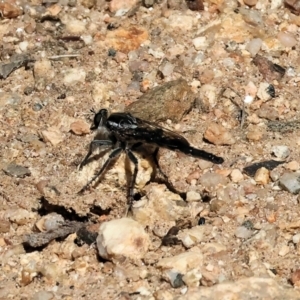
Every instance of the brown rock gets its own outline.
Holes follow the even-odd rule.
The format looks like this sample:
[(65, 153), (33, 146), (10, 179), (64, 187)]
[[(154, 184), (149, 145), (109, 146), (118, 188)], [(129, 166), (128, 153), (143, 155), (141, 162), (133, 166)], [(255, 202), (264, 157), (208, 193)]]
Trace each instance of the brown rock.
[(256, 126), (251, 126), (247, 134), (247, 139), (250, 140), (254, 141), (258, 141), (262, 139), (265, 133), (265, 131), (262, 127)]
[(44, 140), (46, 142), (50, 142), (54, 147), (63, 141), (63, 136), (61, 132), (58, 128), (50, 127), (52, 128), (48, 128), (48, 130), (44, 130), (41, 132)]
[(294, 14), (299, 15), (300, 13), (300, 1), (298, 0), (285, 0), (285, 6), (291, 10)]
[(95, 6), (96, 2), (96, 0), (81, 0), (81, 2), (82, 6), (83, 6), (90, 9), (91, 8)]
[(110, 12), (117, 12), (119, 10), (129, 11), (131, 9), (136, 5), (138, 1), (136, 0), (112, 0), (109, 4), (109, 8)]
[(16, 18), (21, 15), (23, 14), (23, 10), (22, 10), (14, 3), (11, 2), (13, 1), (1, 1), (0, 4), (0, 12), (2, 17), (5, 18), (10, 18), (8, 19)]
[(254, 180), (259, 184), (265, 185), (265, 184), (269, 183), (270, 180), (269, 175), (270, 171), (267, 169), (263, 167), (259, 169), (258, 169), (254, 177)]
[(294, 286), (298, 286), (299, 288), (300, 284), (300, 269), (298, 269), (292, 273), (291, 278), (291, 282), (292, 282)]
[(274, 80), (278, 80), (278, 81), (283, 77), (285, 73), (285, 69), (282, 67), (276, 64), (274, 64), (266, 58), (260, 55), (256, 55), (253, 60), (253, 62), (258, 68), (264, 79), (265, 79), (269, 82), (273, 81)]
[(118, 51), (120, 51), (124, 53), (127, 53), (140, 47), (140, 46), (144, 41), (148, 39), (149, 36), (147, 30), (143, 28), (133, 26), (126, 29), (124, 28), (119, 28), (113, 31), (109, 31), (107, 34), (106, 39), (106, 44), (110, 47)]
[(1, 219), (0, 222), (0, 233), (4, 233), (9, 232), (10, 228), (10, 222), (7, 220), (5, 220)]
[(187, 5), (190, 10), (195, 11), (199, 11), (204, 10), (204, 8), (203, 1), (201, 0), (186, 0)]
[(185, 114), (190, 110), (194, 102), (195, 97), (187, 83), (184, 79), (177, 79), (179, 80), (171, 81), (166, 83), (161, 86), (153, 88), (153, 89), (146, 93), (137, 101), (129, 105), (125, 110), (131, 113), (135, 116), (146, 120), (155, 122), (160, 121), (164, 121), (170, 119), (175, 122), (180, 121)]
[(244, 0), (244, 2), (246, 5), (251, 7), (256, 5), (258, 1), (256, 0)]
[(81, 135), (86, 134), (90, 132), (90, 127), (84, 120), (78, 119), (80, 120), (77, 120), (70, 125), (70, 128), (73, 133), (77, 135)]
[(235, 139), (232, 134), (223, 127), (223, 126), (216, 123), (211, 123), (207, 129), (204, 135), (204, 138), (208, 140), (210, 142), (216, 145), (230, 145), (235, 143)]

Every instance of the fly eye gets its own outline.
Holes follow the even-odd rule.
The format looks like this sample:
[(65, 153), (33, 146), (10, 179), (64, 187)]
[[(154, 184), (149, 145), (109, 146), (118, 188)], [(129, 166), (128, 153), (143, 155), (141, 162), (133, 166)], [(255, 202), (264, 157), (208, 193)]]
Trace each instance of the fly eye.
[(95, 113), (94, 120), (94, 126), (92, 127), (97, 128), (98, 127), (101, 121), (102, 117), (101, 113), (97, 113), (96, 115)]

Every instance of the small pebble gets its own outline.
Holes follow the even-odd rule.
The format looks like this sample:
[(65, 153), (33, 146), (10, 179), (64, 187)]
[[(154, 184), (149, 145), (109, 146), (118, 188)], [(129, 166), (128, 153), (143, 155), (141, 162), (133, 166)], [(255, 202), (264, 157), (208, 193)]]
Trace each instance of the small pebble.
[(268, 184), (270, 180), (269, 173), (270, 175), (270, 171), (267, 169), (263, 167), (259, 169), (258, 169), (255, 174), (254, 179), (256, 182), (256, 183), (264, 185)]
[(259, 85), (258, 91), (257, 93), (257, 97), (265, 102), (266, 101), (270, 100), (272, 97), (268, 91), (269, 89), (269, 85), (270, 87), (269, 83), (265, 82), (261, 82)]
[(205, 50), (208, 46), (209, 45), (207, 41), (207, 38), (205, 36), (201, 36), (201, 37), (194, 38), (192, 41), (192, 42), (194, 46), (197, 51), (201, 50)]
[(4, 170), (4, 171), (6, 174), (11, 176), (16, 177), (22, 178), (26, 176), (30, 176), (31, 174), (30, 170), (26, 167), (21, 166), (13, 163), (10, 163)]
[(74, 19), (72, 20), (68, 20), (65, 25), (65, 31), (69, 33), (69, 34), (76, 35), (80, 35), (86, 33), (86, 24), (84, 21), (76, 20), (78, 19)]
[(283, 245), (279, 251), (278, 255), (280, 256), (284, 256), (288, 254), (290, 250), (288, 245)]
[(52, 67), (51, 61), (46, 59), (41, 60), (37, 61), (36, 61), (33, 68), (34, 76), (36, 80), (41, 78), (52, 79), (54, 76), (54, 71)]
[(246, 5), (251, 7), (256, 5), (258, 1), (259, 0), (246, 0), (244, 1), (245, 5)]
[(280, 41), (283, 46), (288, 47), (293, 47), (297, 44), (297, 40), (295, 38), (293, 34), (286, 32), (279, 32), (277, 36), (278, 40)]
[(186, 195), (186, 201), (190, 202), (195, 201), (199, 201), (201, 200), (201, 196), (198, 192), (192, 191), (188, 191)]
[(298, 194), (300, 191), (300, 174), (294, 173), (284, 173), (279, 179), (279, 185), (285, 190), (293, 194)]
[(231, 180), (236, 183), (241, 181), (245, 178), (244, 177), (242, 173), (239, 169), (236, 169), (232, 170), (232, 171), (230, 175)]
[(96, 4), (96, 0), (81, 0), (80, 3), (81, 3), (83, 7), (90, 9), (94, 7)]
[(168, 280), (169, 278), (170, 284), (171, 284), (173, 288), (178, 288), (184, 286), (184, 283), (182, 279), (183, 277), (183, 275), (175, 271), (171, 270), (167, 272), (166, 273)]
[(86, 73), (83, 69), (75, 68), (71, 68), (66, 71), (66, 72), (63, 79), (63, 83), (68, 86), (71, 86), (76, 84), (80, 82), (84, 82), (86, 77)]
[(235, 236), (239, 238), (246, 239), (250, 238), (252, 236), (253, 232), (244, 226), (241, 226), (237, 227), (237, 228), (235, 232)]
[(182, 279), (183, 279), (184, 283), (189, 287), (198, 287), (200, 285), (200, 281), (202, 277), (202, 275), (199, 269), (193, 269), (185, 274)]
[(43, 138), (45, 142), (49, 142), (54, 146), (55, 146), (62, 142), (64, 139), (62, 132), (57, 128), (51, 127), (46, 130), (41, 131)]
[(229, 182), (228, 178), (220, 174), (207, 172), (200, 178), (200, 182), (203, 187), (207, 190), (216, 190), (219, 184), (220, 185), (225, 185)]
[(71, 122), (70, 128), (73, 133), (77, 135), (81, 135), (86, 134), (90, 132), (90, 128), (89, 124), (88, 124), (83, 120), (79, 119), (72, 123)]
[(292, 239), (294, 244), (298, 244), (300, 241), (300, 233), (298, 233), (294, 235)]
[(38, 103), (34, 103), (36, 104), (33, 104), (33, 110), (35, 111), (39, 111), (43, 108), (42, 104)]
[(182, 242), (183, 244), (186, 248), (190, 248), (196, 244), (200, 243), (203, 239), (203, 238), (206, 228), (205, 226), (196, 226), (190, 229), (186, 229), (180, 232), (177, 236)]
[(138, 259), (142, 258), (148, 249), (150, 244), (150, 240), (143, 227), (140, 223), (128, 218), (122, 218), (102, 223), (99, 228), (97, 240), (97, 246), (100, 256), (106, 259), (112, 259), (115, 257), (121, 256), (128, 257), (134, 259)]
[(278, 146), (273, 146), (272, 149), (272, 153), (278, 158), (283, 159), (287, 158), (290, 154), (290, 151), (288, 147), (284, 145), (276, 145)]
[(286, 169), (293, 171), (295, 171), (299, 170), (300, 166), (300, 164), (296, 161), (292, 161), (286, 164)]
[(118, 16), (120, 13), (120, 11), (124, 11), (125, 13), (131, 9), (137, 4), (137, 0), (111, 0), (109, 4), (109, 8), (110, 12), (115, 13), (118, 11), (119, 11)]
[(265, 131), (259, 126), (255, 125), (253, 126), (249, 126), (249, 131), (247, 133), (247, 139), (250, 141), (260, 141), (263, 137), (265, 133)]
[(22, 52), (26, 52), (28, 49), (29, 44), (28, 41), (24, 41), (19, 43), (19, 48)]
[(41, 233), (42, 232), (46, 232), (53, 231), (57, 229), (63, 225), (65, 221), (64, 218), (60, 215), (56, 213), (51, 213), (44, 216), (39, 220), (37, 221), (35, 225)]
[(21, 15), (23, 14), (23, 10), (17, 4), (17, 2), (13, 1), (1, 1), (0, 6), (1, 14), (2, 18), (6, 18), (11, 19), (16, 18)]
[(210, 209), (212, 212), (219, 213), (221, 209), (225, 204), (225, 202), (221, 200), (215, 200), (211, 201), (210, 205)]
[(32, 300), (50, 300), (55, 299), (55, 297), (53, 293), (48, 291), (39, 291), (37, 292), (33, 295)]
[(143, 4), (146, 8), (153, 7), (154, 3), (155, 5), (155, 0), (143, 0)]
[[(262, 44), (262, 40), (259, 38), (255, 38), (251, 40), (246, 46), (246, 50), (250, 52), (251, 56), (253, 57), (260, 51)], [(258, 0), (247, 0), (251, 2), (257, 1)]]
[(203, 264), (203, 257), (202, 253), (190, 251), (191, 252), (185, 252), (169, 257), (162, 258), (157, 264), (157, 267), (163, 269), (163, 270), (167, 269), (172, 269), (182, 274), (186, 274), (189, 271), (193, 269), (198, 268)]
[(10, 231), (10, 222), (7, 220), (0, 219), (0, 233), (6, 233)]
[(223, 126), (216, 123), (211, 123), (206, 130), (204, 134), (204, 138), (208, 140), (210, 142), (216, 145), (231, 145), (235, 143), (236, 141), (232, 133), (225, 129)]
[(291, 276), (291, 281), (294, 286), (299, 287), (300, 285), (300, 269), (298, 269), (292, 273)]

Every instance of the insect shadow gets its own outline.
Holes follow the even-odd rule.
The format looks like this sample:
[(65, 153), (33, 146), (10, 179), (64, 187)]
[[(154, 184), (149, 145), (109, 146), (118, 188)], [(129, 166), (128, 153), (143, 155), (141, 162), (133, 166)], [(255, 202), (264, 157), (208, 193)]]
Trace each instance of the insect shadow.
[[(113, 113), (109, 115), (107, 109), (100, 109), (95, 115), (91, 130), (97, 130), (95, 138), (90, 144), (89, 149), (87, 154), (79, 166), (79, 170), (85, 165), (90, 162), (90, 158), (93, 153), (95, 148), (99, 148), (111, 151), (107, 159), (103, 164), (99, 171), (95, 174), (79, 192), (81, 194), (94, 182), (101, 177), (110, 165), (124, 152), (129, 160), (135, 166), (130, 177), (127, 194), (128, 205), (128, 209), (130, 209), (134, 200), (134, 186), (136, 181), (138, 170), (138, 159), (134, 154), (141, 146), (148, 145), (154, 146), (155, 150), (152, 155), (155, 166), (163, 176), (164, 180), (168, 182), (167, 177), (162, 171), (159, 166), (157, 156), (159, 148), (165, 148), (174, 151), (179, 151), (191, 156), (209, 161), (218, 164), (224, 163), (224, 159), (206, 151), (192, 147), (186, 139), (178, 134), (151, 122), (146, 121), (135, 117), (128, 113)], [(167, 187), (174, 191), (174, 187), (169, 183)]]

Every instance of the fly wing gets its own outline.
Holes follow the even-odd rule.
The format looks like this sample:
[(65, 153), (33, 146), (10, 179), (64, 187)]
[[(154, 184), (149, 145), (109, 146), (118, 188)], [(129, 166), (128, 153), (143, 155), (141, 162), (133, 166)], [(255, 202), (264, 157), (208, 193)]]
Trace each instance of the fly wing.
[(137, 138), (138, 135), (140, 139), (148, 143), (156, 144), (161, 147), (170, 149), (171, 150), (179, 150), (183, 147), (189, 146), (189, 142), (185, 138), (178, 134), (170, 130), (148, 121), (146, 121), (136, 118), (137, 125), (138, 125), (136, 129), (134, 134)]

